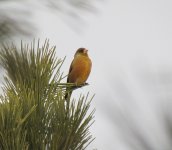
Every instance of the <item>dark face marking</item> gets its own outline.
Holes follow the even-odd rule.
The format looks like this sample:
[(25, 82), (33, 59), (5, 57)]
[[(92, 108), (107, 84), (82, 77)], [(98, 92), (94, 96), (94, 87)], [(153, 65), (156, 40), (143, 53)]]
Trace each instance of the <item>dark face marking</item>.
[(85, 49), (86, 48), (79, 48), (76, 53), (84, 53)]
[(89, 51), (85, 48), (79, 48), (76, 52), (74, 56), (74, 57), (78, 54), (80, 54), (84, 56), (88, 56), (87, 52)]

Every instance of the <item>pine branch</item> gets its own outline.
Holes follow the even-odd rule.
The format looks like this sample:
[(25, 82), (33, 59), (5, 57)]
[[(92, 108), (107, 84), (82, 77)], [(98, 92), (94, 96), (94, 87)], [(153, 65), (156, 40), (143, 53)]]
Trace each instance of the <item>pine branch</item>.
[(48, 39), (41, 47), (39, 43), (39, 40), (36, 47), (35, 41), (30, 45), (21, 43), (20, 49), (13, 45), (11, 46), (5, 46), (0, 52), (0, 56), (1, 64), (6, 71), (7, 75), (5, 78), (4, 94), (0, 98), (1, 103), (0, 104), (0, 149), (26, 149), (30, 150), (35, 149), (48, 149), (65, 150), (69, 149), (76, 150), (84, 149), (94, 139), (90, 133), (89, 129), (93, 122), (94, 109), (89, 115), (88, 113), (91, 103), (92, 98), (88, 101), (88, 96), (82, 96), (77, 100), (69, 101), (67, 106), (64, 96), (64, 92), (66, 92), (66, 87), (71, 87), (80, 88), (89, 84), (77, 85), (70, 83), (62, 83), (63, 76), (60, 72), (64, 60), (58, 59), (55, 56), (55, 46), (50, 47)]

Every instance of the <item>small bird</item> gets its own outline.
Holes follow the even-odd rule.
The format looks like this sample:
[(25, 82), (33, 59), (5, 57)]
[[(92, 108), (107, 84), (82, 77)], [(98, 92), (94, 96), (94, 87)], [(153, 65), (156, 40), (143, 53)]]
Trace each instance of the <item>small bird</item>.
[[(84, 84), (89, 76), (89, 75), (91, 71), (92, 64), (91, 60), (88, 55), (88, 50), (85, 48), (79, 48), (76, 52), (74, 56), (74, 58), (70, 66), (69, 72), (68, 74), (67, 83), (75, 83), (77, 85)], [(67, 93), (66, 91), (65, 98), (66, 100), (71, 96), (72, 92), (74, 89), (70, 89)]]

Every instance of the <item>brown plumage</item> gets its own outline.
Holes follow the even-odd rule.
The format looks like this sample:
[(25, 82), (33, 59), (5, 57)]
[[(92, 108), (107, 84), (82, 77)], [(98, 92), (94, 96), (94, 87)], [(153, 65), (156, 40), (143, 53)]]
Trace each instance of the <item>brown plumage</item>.
[[(88, 55), (88, 50), (84, 48), (79, 48), (76, 52), (74, 56), (74, 58), (70, 66), (69, 72), (67, 80), (67, 83), (75, 83), (77, 85), (84, 84), (89, 76), (89, 75), (91, 71), (92, 64), (91, 60)], [(65, 98), (66, 99), (69, 97), (67, 96), (71, 96), (72, 92), (73, 89), (70, 89), (70, 92), (66, 93)]]

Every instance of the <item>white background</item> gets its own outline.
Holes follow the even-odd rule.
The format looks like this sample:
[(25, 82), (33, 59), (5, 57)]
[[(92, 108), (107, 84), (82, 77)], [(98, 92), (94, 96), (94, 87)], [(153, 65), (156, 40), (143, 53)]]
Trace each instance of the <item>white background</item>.
[(95, 118), (95, 122), (91, 128), (91, 132), (96, 139), (87, 149), (110, 150), (143, 150), (167, 150), (172, 148), (168, 132), (165, 127), (164, 118), (164, 113), (170, 114), (172, 96), (171, 92), (172, 86), (172, 26), (172, 1), (168, 0), (110, 0), (94, 3), (98, 10), (96, 13), (81, 13), (80, 16), (84, 21), (78, 21), (74, 19), (69, 20), (62, 15), (60, 17), (55, 12), (54, 14), (43, 11), (37, 10), (32, 18), (40, 31), (36, 34), (36, 38), (40, 38), (43, 42), (44, 38), (49, 38), (52, 45), (56, 45), (57, 49), (57, 56), (61, 58), (66, 56), (66, 60), (62, 69), (66, 75), (76, 49), (80, 47), (85, 47), (89, 50), (89, 54), (93, 63), (92, 71), (88, 80), (90, 85), (74, 92), (73, 97), (79, 95), (77, 94), (90, 92), (90, 96), (96, 94), (92, 103), (92, 108), (96, 108)]

